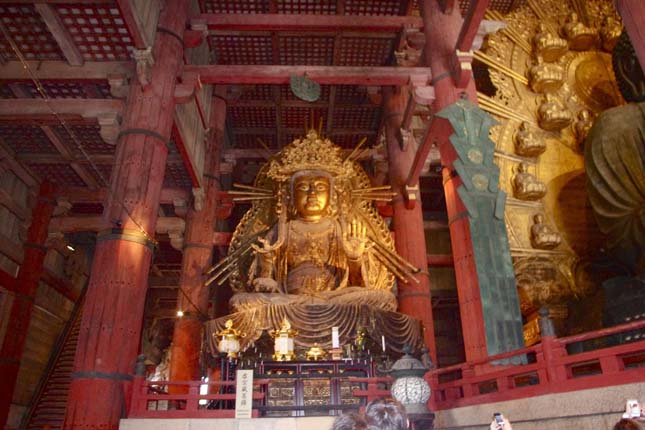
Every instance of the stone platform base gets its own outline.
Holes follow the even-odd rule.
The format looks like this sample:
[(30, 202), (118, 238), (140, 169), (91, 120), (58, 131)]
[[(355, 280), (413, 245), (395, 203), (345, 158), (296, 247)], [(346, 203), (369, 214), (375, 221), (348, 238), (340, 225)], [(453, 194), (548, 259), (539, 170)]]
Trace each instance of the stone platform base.
[(513, 430), (562, 430), (566, 429), (585, 430), (611, 429), (620, 418), (625, 409), (625, 400), (632, 399), (645, 400), (645, 383), (634, 383), (603, 388), (577, 391), (568, 393), (552, 394), (516, 400), (465, 407), (435, 412), (435, 430), (481, 430), (489, 427), (494, 412), (500, 412), (511, 421)]

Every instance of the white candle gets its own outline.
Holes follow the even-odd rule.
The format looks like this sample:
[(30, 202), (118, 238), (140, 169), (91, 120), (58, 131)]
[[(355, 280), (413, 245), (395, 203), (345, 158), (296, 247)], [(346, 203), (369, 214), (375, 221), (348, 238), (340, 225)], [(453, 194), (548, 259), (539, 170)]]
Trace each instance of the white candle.
[(332, 348), (339, 348), (339, 327), (332, 327)]
[(386, 349), (385, 338), (382, 334), (382, 350), (384, 353)]

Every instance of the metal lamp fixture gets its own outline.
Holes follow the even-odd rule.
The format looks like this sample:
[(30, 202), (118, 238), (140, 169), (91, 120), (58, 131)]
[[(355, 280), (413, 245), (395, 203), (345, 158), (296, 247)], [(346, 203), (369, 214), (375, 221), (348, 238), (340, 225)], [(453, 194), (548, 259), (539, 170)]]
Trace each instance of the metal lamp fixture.
[(407, 346), (404, 350), (404, 356), (395, 362), (390, 369), (389, 374), (396, 379), (391, 388), (392, 396), (404, 406), (408, 414), (426, 414), (430, 412), (426, 405), (431, 395), (431, 390), (429, 385), (423, 377), (429, 369), (422, 362), (410, 355), (411, 349)]
[(225, 329), (220, 331), (215, 334), (219, 339), (218, 346), (220, 353), (226, 353), (228, 358), (236, 358), (241, 346), (240, 341), (245, 335), (234, 328), (233, 327), (233, 321), (230, 319), (225, 322)]
[(274, 350), (273, 359), (276, 361), (291, 361), (296, 358), (294, 350), (295, 348), (295, 337), (298, 333), (296, 330), (292, 329), (289, 321), (285, 318), (282, 322), (279, 330), (270, 330), (269, 335), (274, 338)]

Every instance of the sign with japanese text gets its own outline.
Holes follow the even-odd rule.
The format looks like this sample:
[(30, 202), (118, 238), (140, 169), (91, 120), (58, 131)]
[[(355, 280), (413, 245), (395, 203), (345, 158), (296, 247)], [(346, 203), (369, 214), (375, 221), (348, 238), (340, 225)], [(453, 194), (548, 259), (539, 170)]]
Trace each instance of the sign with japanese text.
[(236, 389), (235, 412), (235, 418), (252, 418), (252, 408), (253, 404), (252, 400), (253, 390), (253, 370), (237, 370), (236, 375)]

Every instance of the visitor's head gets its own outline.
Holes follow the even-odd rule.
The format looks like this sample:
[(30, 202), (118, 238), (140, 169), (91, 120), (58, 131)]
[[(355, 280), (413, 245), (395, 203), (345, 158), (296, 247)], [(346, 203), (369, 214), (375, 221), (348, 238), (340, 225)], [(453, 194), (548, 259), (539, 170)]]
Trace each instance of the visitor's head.
[(400, 403), (391, 399), (379, 399), (371, 402), (366, 406), (365, 415), (369, 430), (407, 430), (409, 424), (406, 412), (404, 406)]
[(295, 174), (292, 181), (292, 203), (298, 217), (312, 221), (317, 221), (327, 213), (330, 201), (330, 196), (332, 184), (329, 175), (321, 171), (302, 171)]
[(367, 425), (365, 419), (361, 416), (355, 413), (347, 413), (349, 414), (344, 414), (336, 418), (332, 426), (331, 430), (367, 430)]
[(643, 430), (644, 428), (640, 423), (633, 419), (626, 419), (624, 418), (617, 422), (613, 428), (613, 430)]

